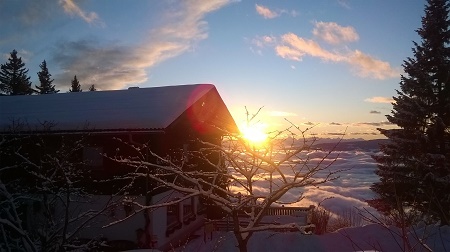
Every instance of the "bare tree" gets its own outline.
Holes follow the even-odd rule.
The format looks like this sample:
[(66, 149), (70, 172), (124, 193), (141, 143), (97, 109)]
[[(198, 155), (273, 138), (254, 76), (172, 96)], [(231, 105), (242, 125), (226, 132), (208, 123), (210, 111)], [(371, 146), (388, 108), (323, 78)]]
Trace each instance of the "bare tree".
[[(315, 151), (312, 147), (316, 140), (308, 137), (309, 128), (303, 130), (291, 123), (286, 130), (269, 132), (269, 136), (265, 144), (257, 146), (247, 141), (240, 135), (227, 134), (221, 145), (214, 144), (198, 140), (200, 149), (189, 153), (189, 158), (183, 158), (180, 162), (176, 162), (172, 159), (160, 156), (148, 149), (146, 145), (140, 146), (129, 145), (141, 152), (145, 150), (157, 158), (159, 162), (151, 163), (141, 157), (125, 158), (117, 157), (113, 158), (118, 162), (135, 168), (135, 172), (129, 175), (136, 178), (145, 177), (154, 181), (161, 186), (181, 192), (184, 196), (176, 200), (162, 204), (146, 206), (135, 203), (135, 209), (140, 208), (136, 212), (177, 203), (197, 195), (221, 210), (232, 219), (234, 234), (237, 240), (240, 251), (247, 251), (247, 244), (253, 233), (266, 230), (278, 230), (295, 229), (307, 234), (314, 225), (301, 225), (297, 223), (279, 224), (264, 224), (262, 220), (266, 212), (272, 205), (291, 204), (297, 203), (303, 199), (301, 189), (323, 185), (331, 180), (336, 179), (340, 170), (334, 170), (331, 166), (339, 156), (332, 150), (328, 152), (317, 152), (313, 161), (308, 155)], [(283, 202), (283, 195), (294, 190), (299, 193), (298, 198), (295, 202)], [(205, 171), (186, 161), (196, 159), (208, 164), (212, 169)], [(262, 192), (256, 189), (258, 183), (270, 181), (270, 192)], [(251, 115), (247, 112), (247, 123), (251, 124), (255, 122), (258, 113)], [(221, 157), (218, 162), (211, 161), (210, 156), (215, 154)]]
[(0, 155), (2, 162), (0, 169), (0, 234), (0, 251), (62, 251), (73, 248), (86, 248), (93, 241), (77, 244), (76, 239), (79, 233), (98, 216), (105, 212), (110, 205), (115, 203), (111, 200), (104, 207), (97, 209), (85, 209), (74, 211), (81, 203), (92, 199), (92, 195), (84, 189), (82, 180), (86, 174), (80, 168), (82, 164), (77, 158), (78, 153), (84, 145), (83, 139), (65, 139), (61, 136), (23, 135), (10, 134), (3, 137), (0, 142)]

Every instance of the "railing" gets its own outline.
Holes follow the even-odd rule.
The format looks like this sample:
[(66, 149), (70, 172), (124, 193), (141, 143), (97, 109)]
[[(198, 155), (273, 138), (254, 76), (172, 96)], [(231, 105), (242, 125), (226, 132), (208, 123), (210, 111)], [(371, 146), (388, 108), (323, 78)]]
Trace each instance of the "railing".
[(275, 216), (294, 215), (295, 213), (302, 212), (307, 213), (315, 207), (311, 206), (309, 207), (271, 207), (265, 210), (264, 215), (269, 216)]
[[(302, 223), (306, 225), (311, 223), (311, 219), (312, 211), (316, 208), (312, 205), (309, 207), (270, 207), (264, 211), (264, 216), (295, 216)], [(229, 216), (228, 216), (223, 219), (211, 221), (214, 226), (215, 230), (225, 231), (229, 231), (233, 229), (232, 224), (233, 223)], [(240, 222), (239, 220), (241, 226), (245, 226), (249, 224), (248, 215), (244, 213), (248, 211), (249, 213), (250, 209), (245, 209), (239, 214)], [(260, 222), (259, 225), (274, 224), (272, 223)], [(289, 231), (294, 231), (293, 229)]]
[(182, 225), (179, 219), (179, 206), (178, 204), (174, 204), (174, 205), (167, 206), (167, 220), (166, 224), (167, 224), (166, 232), (166, 236), (168, 236), (173, 233), (176, 229), (181, 228)]
[(191, 205), (184, 205), (183, 208), (183, 222), (184, 224), (188, 224), (193, 220), (195, 219), (195, 214), (193, 210), (193, 206)]

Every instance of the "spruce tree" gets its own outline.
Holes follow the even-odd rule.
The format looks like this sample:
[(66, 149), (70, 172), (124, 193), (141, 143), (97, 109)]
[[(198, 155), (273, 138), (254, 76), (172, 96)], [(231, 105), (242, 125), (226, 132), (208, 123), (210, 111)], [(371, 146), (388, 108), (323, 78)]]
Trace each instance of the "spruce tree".
[(60, 91), (55, 89), (55, 85), (51, 85), (54, 80), (55, 79), (51, 79), (51, 75), (48, 70), (47, 65), (45, 60), (39, 65), (41, 69), (37, 74), (39, 78), (40, 84), (40, 86), (36, 86), (37, 89), (39, 94), (50, 94), (57, 93)]
[(392, 129), (379, 129), (391, 141), (387, 144), (380, 147), (383, 155), (373, 156), (379, 165), (376, 172), (380, 177), (380, 182), (373, 184), (371, 189), (378, 194), (378, 199), (368, 202), (374, 207), (385, 212), (396, 211), (401, 214), (406, 209), (416, 211), (422, 215), (440, 221), (441, 225), (450, 224), (450, 55), (449, 4), (448, 0), (428, 0), (425, 9), (425, 15), (422, 19), (422, 27), (416, 30), (422, 40), (420, 44), (415, 42), (412, 50), (415, 57), (408, 57), (403, 64), (405, 74), (401, 76), (400, 87), (394, 100), (392, 114), (387, 116), (387, 120), (399, 127)]
[(69, 89), (69, 92), (82, 92), (81, 86), (78, 80), (77, 79), (76, 75), (75, 75), (73, 80), (71, 82), (71, 89)]
[(89, 87), (89, 91), (97, 91), (97, 89), (96, 89), (94, 84), (93, 84)]
[(18, 51), (14, 50), (10, 53), (10, 57), (7, 63), (1, 64), (0, 75), (0, 93), (8, 95), (28, 95), (33, 94), (34, 90), (31, 88), (31, 84), (30, 77), (27, 76), (28, 71), (25, 67), (25, 63), (23, 63), (21, 57), (17, 57), (17, 52)]

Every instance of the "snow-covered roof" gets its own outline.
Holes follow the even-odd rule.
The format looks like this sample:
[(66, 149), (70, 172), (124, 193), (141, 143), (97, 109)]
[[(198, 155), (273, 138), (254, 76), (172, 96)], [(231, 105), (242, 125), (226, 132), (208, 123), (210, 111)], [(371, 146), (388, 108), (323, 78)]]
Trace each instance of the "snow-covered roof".
[(215, 90), (215, 86), (211, 84), (194, 84), (192, 85), (185, 85), (145, 88), (133, 88), (126, 90), (120, 90), (85, 92), (78, 92), (42, 95), (0, 96), (0, 131), (7, 131), (14, 125), (23, 124), (29, 130), (41, 130), (47, 126), (53, 124), (52, 130), (68, 131), (81, 130), (112, 130), (135, 129), (165, 129), (187, 109), (211, 90)]

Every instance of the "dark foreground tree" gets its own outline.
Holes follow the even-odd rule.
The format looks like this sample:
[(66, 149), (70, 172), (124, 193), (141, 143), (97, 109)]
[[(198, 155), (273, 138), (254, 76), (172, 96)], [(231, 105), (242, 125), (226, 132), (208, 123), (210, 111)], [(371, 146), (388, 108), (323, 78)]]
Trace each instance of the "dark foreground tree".
[[(80, 232), (89, 228), (92, 223), (96, 223), (99, 217), (112, 206), (117, 203), (111, 197), (106, 204), (95, 205), (97, 197), (86, 190), (86, 181), (90, 173), (84, 169), (79, 169), (85, 165), (79, 158), (79, 154), (85, 146), (84, 138), (76, 135), (68, 136), (45, 134), (17, 134), (12, 130), (9, 134), (0, 136), (0, 251), (47, 251), (51, 252), (68, 251), (96, 251), (94, 246), (102, 246), (94, 241), (82, 241), (78, 240)], [(18, 125), (17, 129), (29, 128), (27, 125)]]
[(7, 63), (1, 64), (0, 77), (0, 93), (8, 95), (31, 95), (34, 91), (31, 87), (31, 83), (29, 75), (27, 76), (28, 71), (25, 67), (25, 63), (23, 62), (21, 57), (17, 57), (17, 52), (18, 51), (14, 50), (10, 53), (10, 57)]
[(450, 36), (448, 15), (449, 11), (449, 0), (428, 0), (425, 10), (425, 15), (422, 19), (422, 27), (417, 30), (422, 40), (421, 44), (414, 42), (414, 57), (406, 59), (403, 64), (405, 75), (402, 75), (400, 85), (401, 91), (397, 91), (398, 96), (394, 97), (392, 114), (386, 117), (389, 121), (399, 127), (395, 129), (380, 129), (380, 132), (391, 140), (388, 144), (381, 146), (382, 155), (373, 156), (379, 165), (376, 172), (381, 180), (372, 186), (372, 190), (378, 194), (378, 199), (368, 202), (374, 207), (387, 214), (397, 214), (403, 221), (402, 225), (406, 225), (404, 217), (412, 212), (417, 212), (420, 217), (426, 217), (440, 221), (441, 225), (450, 224), (450, 74)]
[(38, 89), (39, 94), (50, 94), (57, 93), (60, 91), (55, 89), (55, 85), (51, 85), (54, 80), (55, 79), (51, 79), (51, 75), (48, 70), (47, 65), (45, 60), (39, 65), (41, 69), (37, 74), (39, 78), (40, 84), (40, 85), (35, 87)]
[(78, 80), (77, 79), (76, 75), (75, 75), (73, 80), (71, 82), (71, 89), (70, 87), (69, 92), (82, 92), (81, 86)]

